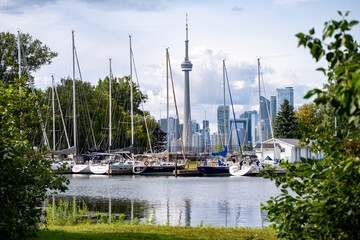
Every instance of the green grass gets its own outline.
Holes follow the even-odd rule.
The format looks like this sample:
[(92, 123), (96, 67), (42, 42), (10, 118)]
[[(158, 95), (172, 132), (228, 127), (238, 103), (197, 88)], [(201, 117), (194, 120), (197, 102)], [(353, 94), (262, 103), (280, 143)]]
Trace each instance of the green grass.
[(37, 237), (30, 239), (64, 239), (68, 240), (77, 239), (139, 239), (174, 239), (178, 240), (183, 239), (243, 239), (247, 240), (254, 239), (261, 240), (259, 239), (268, 240), (276, 239), (276, 234), (274, 230), (267, 228), (262, 229), (238, 228), (225, 228), (203, 227), (189, 227), (167, 226), (136, 225), (115, 223), (116, 224), (82, 224), (70, 226), (58, 226), (52, 225), (47, 228), (49, 229), (41, 228)]

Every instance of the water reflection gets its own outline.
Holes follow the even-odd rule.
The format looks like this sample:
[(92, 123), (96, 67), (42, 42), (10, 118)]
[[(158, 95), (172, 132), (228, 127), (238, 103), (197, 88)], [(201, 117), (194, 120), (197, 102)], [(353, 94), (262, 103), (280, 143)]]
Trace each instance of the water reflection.
[(68, 192), (54, 196), (57, 203), (60, 199), (67, 201), (84, 201), (88, 207), (90, 211), (104, 213), (117, 216), (124, 213), (126, 221), (134, 221), (135, 217), (142, 221), (154, 218), (157, 224), (166, 224), (186, 226), (208, 225), (230, 227), (263, 227), (269, 224), (265, 221), (266, 213), (260, 213), (260, 204), (265, 202), (272, 196), (276, 196), (280, 192), (271, 181), (255, 177), (251, 178), (213, 177), (209, 178), (201, 177), (181, 178), (154, 176), (150, 177), (140, 176), (119, 176), (69, 175), (70, 183)]
[[(120, 199), (112, 199), (111, 197), (107, 198), (97, 198), (85, 196), (74, 196), (58, 195), (48, 196), (48, 202), (52, 202), (54, 204), (59, 204), (60, 199), (67, 202), (76, 202), (77, 204), (83, 202), (85, 203), (89, 210), (93, 215), (97, 212), (100, 213), (105, 213), (111, 216), (118, 216), (124, 213), (125, 217), (125, 220), (133, 222), (135, 216), (139, 219), (144, 219), (147, 213), (147, 204), (143, 201), (135, 201), (127, 199), (127, 200), (123, 199), (119, 200)], [(50, 199), (54, 199), (52, 201)]]

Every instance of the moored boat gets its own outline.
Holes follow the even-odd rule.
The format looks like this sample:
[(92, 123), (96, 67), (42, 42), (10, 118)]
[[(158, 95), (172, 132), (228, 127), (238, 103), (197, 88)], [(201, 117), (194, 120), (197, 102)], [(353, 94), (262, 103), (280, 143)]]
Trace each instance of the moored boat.
[(76, 164), (75, 167), (74, 165), (72, 169), (73, 173), (84, 174), (89, 174), (91, 173), (89, 164), (87, 163), (83, 163), (85, 164)]
[(181, 169), (185, 169), (185, 164), (177, 164), (176, 167), (174, 162), (163, 161), (159, 159), (152, 159), (150, 160), (143, 160), (141, 164), (135, 165), (133, 167), (133, 173), (137, 175), (173, 175), (173, 171), (176, 169), (180, 170)]
[(259, 160), (258, 160), (256, 155), (243, 155), (242, 158), (242, 160), (238, 163), (235, 164), (229, 168), (229, 173), (233, 176), (250, 176), (258, 174), (261, 170), (262, 168)]
[(214, 157), (214, 156), (206, 159), (203, 165), (199, 166), (197, 166), (197, 170), (201, 173), (205, 175), (229, 175), (229, 168), (230, 164), (229, 163), (225, 163), (220, 157)]
[(197, 170), (203, 174), (206, 175), (229, 175), (229, 167), (232, 163), (233, 162), (228, 162), (226, 161), (227, 153), (227, 146), (225, 146), (223, 150), (219, 152), (213, 152), (211, 157), (208, 157), (205, 161), (201, 166), (197, 166)]

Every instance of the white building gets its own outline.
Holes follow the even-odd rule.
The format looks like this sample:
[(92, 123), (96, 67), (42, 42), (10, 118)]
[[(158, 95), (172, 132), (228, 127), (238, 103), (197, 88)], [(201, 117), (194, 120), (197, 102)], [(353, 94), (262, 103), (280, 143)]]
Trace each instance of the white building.
[[(310, 149), (306, 147), (300, 147), (299, 140), (295, 139), (275, 138), (275, 140), (269, 139), (263, 142), (263, 159), (268, 156), (272, 159), (280, 160), (282, 159), (291, 163), (301, 162), (301, 157), (306, 158), (313, 158), (318, 159), (323, 157), (323, 152), (320, 151), (315, 153), (310, 151)], [(261, 159), (261, 152), (260, 147), (261, 149), (260, 143), (253, 147), (259, 159)], [(274, 141), (275, 143), (275, 152), (274, 149)]]

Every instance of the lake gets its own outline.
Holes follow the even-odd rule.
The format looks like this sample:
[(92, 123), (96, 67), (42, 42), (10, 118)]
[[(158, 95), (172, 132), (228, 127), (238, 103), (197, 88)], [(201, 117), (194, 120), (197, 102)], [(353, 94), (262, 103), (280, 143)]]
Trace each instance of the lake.
[(186, 177), (129, 175), (119, 176), (93, 175), (78, 175), (74, 174), (65, 176), (71, 180), (66, 192), (54, 196), (56, 202), (60, 199), (68, 201), (79, 200), (84, 200), (90, 211), (108, 213), (111, 205), (110, 213), (114, 215), (125, 214), (125, 219), (131, 221), (136, 217), (141, 221), (154, 218), (157, 224), (166, 224), (184, 226), (212, 225), (218, 227), (263, 227), (270, 224), (265, 221), (266, 213), (261, 213), (260, 204), (282, 193), (276, 187), (274, 182), (260, 177)]

